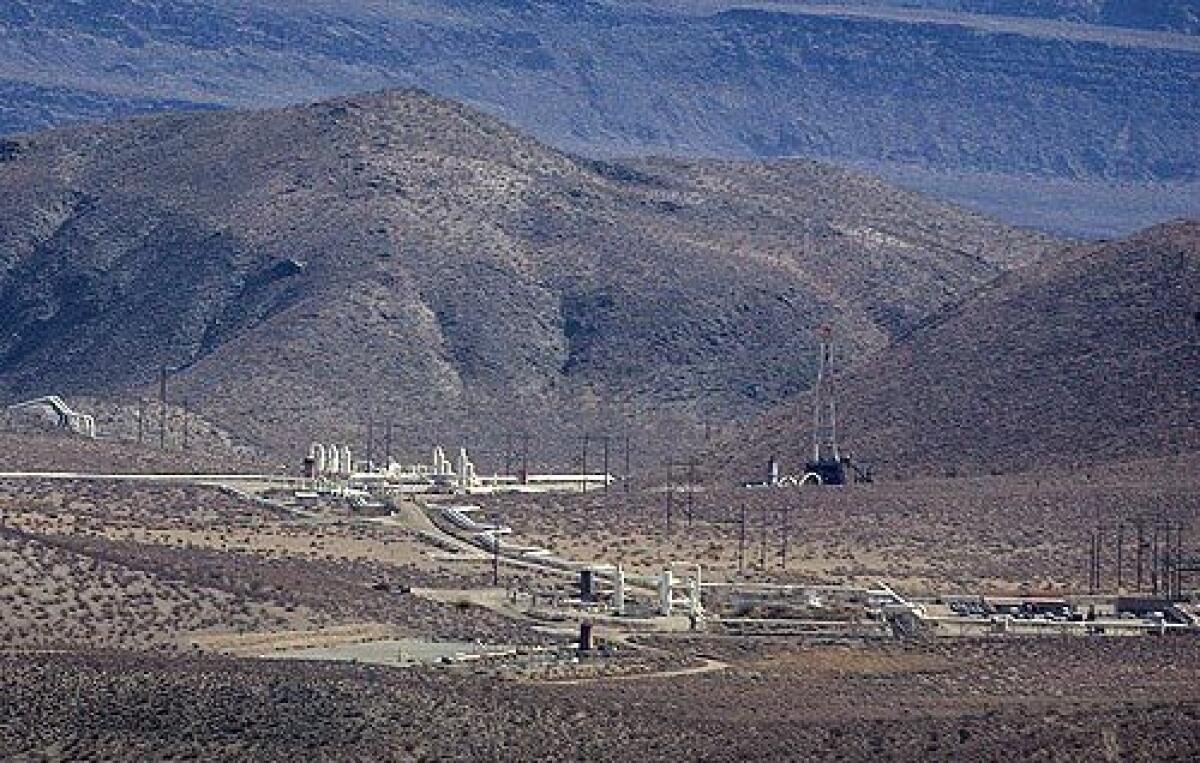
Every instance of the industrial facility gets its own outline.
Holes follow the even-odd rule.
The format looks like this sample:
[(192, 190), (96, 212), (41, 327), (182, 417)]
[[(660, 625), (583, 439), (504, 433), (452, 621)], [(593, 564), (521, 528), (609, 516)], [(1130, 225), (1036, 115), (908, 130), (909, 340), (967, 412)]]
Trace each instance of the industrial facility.
[(530, 473), (524, 470), (517, 474), (480, 475), (466, 448), (461, 446), (454, 461), (447, 457), (445, 448), (434, 446), (429, 463), (403, 464), (387, 457), (382, 465), (366, 459), (355, 460), (353, 452), (348, 444), (314, 442), (310, 445), (303, 469), (306, 490), (339, 490), (362, 491), (380, 495), (409, 493), (472, 494), (559, 492), (585, 492), (593, 488), (605, 488), (614, 482), (613, 475), (606, 473)]

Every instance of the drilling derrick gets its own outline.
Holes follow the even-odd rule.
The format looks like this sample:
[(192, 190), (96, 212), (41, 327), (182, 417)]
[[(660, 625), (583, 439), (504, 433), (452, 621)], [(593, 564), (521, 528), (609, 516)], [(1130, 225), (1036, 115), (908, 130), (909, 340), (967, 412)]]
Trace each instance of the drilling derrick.
[(813, 437), (812, 460), (805, 464), (805, 481), (814, 481), (827, 485), (845, 485), (845, 466), (837, 445), (837, 420), (836, 401), (833, 377), (833, 345), (830, 327), (822, 327), (818, 332), (820, 350), (816, 382), (814, 388)]

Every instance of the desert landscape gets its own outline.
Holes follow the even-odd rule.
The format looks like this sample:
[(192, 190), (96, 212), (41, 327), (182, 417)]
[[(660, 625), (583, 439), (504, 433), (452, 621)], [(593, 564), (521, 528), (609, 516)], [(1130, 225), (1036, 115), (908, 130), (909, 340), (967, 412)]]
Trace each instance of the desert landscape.
[[(269, 486), (257, 498), (238, 487), (78, 478), (0, 480), (4, 714), (0, 739), (12, 760), (130, 759), (277, 760), (300, 752), (338, 760), (539, 759), (558, 754), (616, 759), (794, 760), (818, 757), (854, 760), (994, 759), (1000, 752), (1035, 759), (1187, 759), (1198, 753), (1197, 635), (957, 634), (945, 626), (904, 637), (866, 620), (854, 632), (780, 629), (746, 632), (725, 593), (706, 592), (706, 621), (700, 628), (639, 617), (617, 619), (567, 602), (580, 594), (575, 576), (527, 565), (506, 550), (497, 569), (486, 549), (451, 546), (438, 511), (453, 496), (383, 496), (386, 510), (356, 511), (334, 495), (302, 508)], [(949, 594), (1070, 597), (1086, 594), (1087, 530), (1099, 516), (1111, 526), (1168, 518), (1192, 528), (1200, 503), (1194, 457), (1121, 464), (1091, 473), (1031, 481), (1026, 475), (922, 480), (829, 488), (732, 489), (700, 484), (626, 491), (620, 483), (581, 494), (471, 496), (482, 512), (513, 528), (505, 543), (541, 545), (568, 559), (620, 563), (632, 579), (681, 561), (702, 565), (706, 582), (810, 587), (887, 583), (908, 597), (936, 603)], [(422, 659), (423, 646), (494, 647), (493, 656)], [(558, 617), (510, 598), (531, 592), (564, 599)], [(778, 618), (831, 618), (836, 607), (788, 614), (782, 599), (772, 606)], [(578, 623), (594, 622), (598, 646), (581, 652)], [(79, 440), (59, 437), (59, 458), (90, 452)], [(1131, 534), (1124, 569), (1124, 591), (1135, 591)], [(1111, 547), (1102, 588), (1117, 591)], [(746, 544), (740, 546), (742, 506), (747, 516)], [(654, 597), (630, 587), (629, 599)]]
[(0, 4), (0, 761), (1084, 761), (1200, 760), (1200, 219), (1200, 0), (1138, 4), (1109, 0), (405, 0), (186, 0), (16, 0)]

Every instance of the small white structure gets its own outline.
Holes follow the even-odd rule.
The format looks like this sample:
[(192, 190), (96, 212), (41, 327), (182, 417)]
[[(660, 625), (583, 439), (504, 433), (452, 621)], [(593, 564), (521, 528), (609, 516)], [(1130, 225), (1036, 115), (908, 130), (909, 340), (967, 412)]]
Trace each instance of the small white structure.
[(433, 453), (433, 461), (432, 465), (434, 477), (448, 477), (453, 476), (453, 468), (448, 458), (446, 457), (444, 449), (440, 446), (435, 446)]
[[(686, 606), (688, 615), (693, 618), (699, 618), (703, 616), (703, 612), (701, 588), (701, 570), (697, 564), (692, 576), (686, 578), (682, 581), (676, 581), (673, 571), (670, 567), (664, 569), (662, 575), (658, 579), (658, 608), (660, 616), (671, 616), (675, 605)], [(674, 588), (686, 586), (687, 596), (678, 600), (674, 598)]]
[(309, 456), (313, 461), (313, 475), (318, 477), (325, 473), (326, 467), (326, 458), (324, 445), (320, 443), (313, 443), (310, 445)]
[(659, 582), (659, 611), (662, 616), (671, 616), (673, 601), (672, 596), (673, 574), (671, 569), (667, 568), (663, 572)]
[(475, 469), (474, 465), (469, 459), (466, 448), (464, 447), (459, 449), (458, 464), (457, 474), (459, 487), (464, 488), (469, 488), (475, 485)]
[(62, 398), (54, 394), (15, 404), (8, 407), (9, 411), (32, 410), (43, 410), (57, 418), (59, 428), (65, 429), (90, 439), (94, 439), (96, 435), (95, 419), (92, 415), (79, 413), (70, 408)]
[(346, 477), (351, 475), (352, 469), (352, 451), (348, 445), (331, 444), (327, 445), (319, 442), (310, 443), (309, 456), (313, 463), (313, 474), (316, 478), (333, 477)]

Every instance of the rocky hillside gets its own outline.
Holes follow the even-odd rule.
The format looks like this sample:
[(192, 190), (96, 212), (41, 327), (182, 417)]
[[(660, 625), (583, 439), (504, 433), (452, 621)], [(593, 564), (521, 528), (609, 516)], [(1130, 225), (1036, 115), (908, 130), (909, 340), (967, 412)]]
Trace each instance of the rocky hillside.
[[(859, 166), (1020, 222), (1091, 234), (1126, 230), (1174, 215), (1196, 213), (1200, 167), (1200, 38), (1176, 33), (1062, 22), (1066, 19), (1160, 27), (1153, 14), (1122, 20), (1116, 9), (1129, 3), (956, 3), (982, 13), (963, 13), (952, 3), (860, 3), (849, 9), (822, 4), (696, 0), (662, 3), (567, 0), (373, 2), (249, 0), (235, 2), (132, 0), (82, 4), (65, 0), (12, 0), (0, 6), (0, 100), (0, 132), (21, 132), (77, 118), (138, 112), (155, 103), (177, 107), (278, 105), (376, 88), (416, 86), (475, 105), (557, 146), (599, 157), (651, 153), (684, 156), (768, 157), (801, 156)], [(1064, 177), (1073, 185), (1046, 195), (1035, 180)], [(1110, 202), (1107, 220), (1083, 217), (1098, 197)], [(1038, 10), (1033, 16), (1000, 15), (1023, 9)]]
[[(1127, 240), (1077, 249), (1065, 258), (1007, 274), (977, 294), (918, 327), (873, 359), (845, 372), (839, 381), (845, 445), (865, 460), (875, 462), (886, 476), (1050, 469), (1084, 463), (1161, 456), (1200, 448), (1200, 222), (1181, 222), (1151, 229)], [(759, 474), (770, 453), (777, 453), (790, 471), (808, 454), (810, 402), (804, 397), (774, 411), (750, 427), (727, 452), (745, 455), (738, 467), (747, 474)]]
[(397, 437), (424, 447), (435, 437), (526, 428), (549, 433), (604, 426), (621, 411), (643, 423), (670, 414), (691, 420), (747, 415), (806, 389), (811, 379), (811, 328), (835, 324), (854, 353), (875, 349), (1006, 268), (1044, 253), (1048, 242), (857, 174), (807, 162), (598, 162), (556, 152), (479, 112), (416, 92), (394, 92), (271, 111), (164, 116), (34, 135), (0, 143), (0, 383), (10, 396), (50, 393), (116, 398), (155, 390), (159, 366), (171, 366), (171, 393), (215, 425), (281, 451), (311, 437), (361, 439), (363, 421), (391, 419), (399, 425)]

